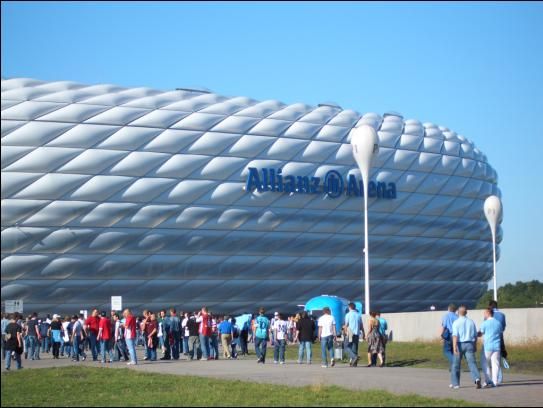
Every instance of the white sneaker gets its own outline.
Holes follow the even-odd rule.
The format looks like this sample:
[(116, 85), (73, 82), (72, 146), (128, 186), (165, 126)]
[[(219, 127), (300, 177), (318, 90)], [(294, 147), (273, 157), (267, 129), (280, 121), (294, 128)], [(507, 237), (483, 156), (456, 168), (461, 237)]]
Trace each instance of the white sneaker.
[(278, 361), (274, 361), (274, 364), (278, 364)]
[(322, 368), (328, 368), (328, 366), (326, 365), (321, 365)]
[(453, 386), (453, 390), (454, 388), (455, 390), (460, 388), (458, 385), (457, 386)]
[(283, 365), (286, 363), (283, 361), (281, 361), (280, 364)]
[(449, 384), (449, 388), (453, 388), (453, 384)]

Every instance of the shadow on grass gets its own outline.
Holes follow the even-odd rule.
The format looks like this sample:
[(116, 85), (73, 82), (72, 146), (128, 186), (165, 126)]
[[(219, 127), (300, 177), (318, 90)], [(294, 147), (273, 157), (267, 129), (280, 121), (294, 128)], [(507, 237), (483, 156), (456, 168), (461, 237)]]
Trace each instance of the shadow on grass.
[(425, 363), (431, 360), (427, 359), (409, 359), (407, 360), (400, 360), (391, 362), (386, 364), (387, 367), (408, 367), (413, 366), (419, 364)]

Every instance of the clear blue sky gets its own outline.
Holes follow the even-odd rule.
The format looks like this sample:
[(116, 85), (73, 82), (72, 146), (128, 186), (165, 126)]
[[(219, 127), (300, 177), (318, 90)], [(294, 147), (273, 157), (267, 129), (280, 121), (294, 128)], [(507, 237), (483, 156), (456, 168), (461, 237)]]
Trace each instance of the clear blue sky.
[(2, 2), (2, 77), (29, 77), (45, 80), (72, 80), (84, 83), (111, 83), (126, 86), (144, 86), (166, 89), (198, 85), (207, 87), (220, 94), (314, 104), (330, 100), (360, 112), (395, 110), (408, 117), (446, 126), (474, 141), (498, 172), (504, 207), (502, 257), (498, 264), (498, 283), (543, 278), (542, 256), (543, 146), (543, 3), (293, 3), (19, 3)]

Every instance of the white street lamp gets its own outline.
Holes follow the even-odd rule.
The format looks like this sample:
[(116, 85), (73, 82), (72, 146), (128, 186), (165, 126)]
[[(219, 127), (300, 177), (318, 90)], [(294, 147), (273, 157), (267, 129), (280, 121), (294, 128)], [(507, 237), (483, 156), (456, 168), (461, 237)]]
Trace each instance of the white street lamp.
[(364, 296), (365, 302), (365, 314), (369, 316), (370, 308), (369, 277), (369, 256), (368, 233), (368, 194), (369, 172), (372, 160), (379, 150), (377, 133), (374, 128), (363, 124), (362, 126), (352, 129), (350, 133), (351, 137), (351, 143), (353, 150), (353, 155), (361, 172), (363, 181), (364, 199), (364, 203), (365, 249), (364, 247), (365, 263), (364, 274), (365, 290)]
[(485, 215), (490, 227), (492, 235), (493, 249), (493, 272), (494, 299), (497, 303), (497, 289), (496, 266), (496, 232), (498, 224), (502, 222), (502, 204), (500, 198), (493, 195), (488, 197), (485, 201), (484, 206), (484, 211)]

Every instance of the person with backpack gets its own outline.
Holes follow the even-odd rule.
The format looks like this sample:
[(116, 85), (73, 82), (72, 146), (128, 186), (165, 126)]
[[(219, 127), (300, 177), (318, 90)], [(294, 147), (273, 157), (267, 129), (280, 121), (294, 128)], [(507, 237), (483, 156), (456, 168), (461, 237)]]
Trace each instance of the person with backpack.
[(275, 342), (274, 353), (274, 364), (280, 363), (281, 365), (285, 364), (285, 353), (286, 345), (288, 337), (288, 322), (284, 319), (284, 315), (279, 314), (276, 319), (272, 329), (274, 333)]
[(44, 353), (49, 353), (51, 348), (51, 340), (49, 336), (49, 329), (51, 322), (50, 315), (47, 315), (47, 318), (41, 320), (39, 324), (39, 328), (41, 340), (40, 339), (41, 347), (41, 352)]
[(453, 350), (452, 328), (454, 321), (458, 319), (456, 312), (456, 305), (452, 304), (449, 304), (447, 313), (442, 317), (441, 326), (441, 331), (440, 335), (443, 345), (443, 354), (447, 359), (449, 363), (449, 371), (451, 370), (454, 357)]
[(199, 335), (200, 345), (202, 352), (202, 360), (212, 360), (210, 352), (210, 340), (212, 333), (212, 320), (210, 315), (209, 315), (207, 307), (203, 306), (195, 321), (200, 324), (199, 326)]
[(259, 316), (255, 320), (255, 350), (257, 357), (257, 363), (265, 364), (267, 342), (269, 338), (270, 326), (270, 321), (264, 314), (265, 310), (262, 306), (259, 310)]

